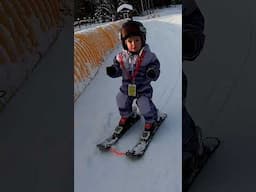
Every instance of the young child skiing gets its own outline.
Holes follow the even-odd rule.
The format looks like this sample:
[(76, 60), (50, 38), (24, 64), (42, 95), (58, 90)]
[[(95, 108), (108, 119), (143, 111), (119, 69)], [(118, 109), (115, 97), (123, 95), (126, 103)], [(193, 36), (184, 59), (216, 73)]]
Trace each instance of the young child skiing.
[(123, 49), (114, 59), (113, 65), (107, 67), (106, 70), (107, 75), (113, 78), (122, 77), (122, 82), (119, 93), (117, 94), (116, 99), (118, 107), (121, 117), (119, 123), (114, 132), (112, 138), (120, 138), (127, 130), (130, 127), (140, 118), (133, 110), (132, 104), (136, 98), (136, 103), (141, 114), (145, 120), (145, 125), (141, 140), (147, 143), (152, 137), (157, 126), (159, 126), (157, 123), (159, 122), (158, 111), (152, 100), (153, 89), (151, 85), (151, 81), (155, 81), (159, 78), (160, 72), (160, 63), (155, 54), (151, 51), (149, 46), (146, 42), (146, 29), (141, 22), (130, 20), (123, 24), (120, 32)]

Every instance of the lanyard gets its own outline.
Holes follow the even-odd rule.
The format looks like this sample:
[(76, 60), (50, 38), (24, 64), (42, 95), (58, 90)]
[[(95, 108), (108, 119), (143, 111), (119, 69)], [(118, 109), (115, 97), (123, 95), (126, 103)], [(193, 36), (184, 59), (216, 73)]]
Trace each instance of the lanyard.
[(136, 67), (134, 72), (130, 75), (128, 71), (126, 70), (123, 59), (122, 55), (120, 55), (120, 62), (121, 66), (125, 72), (127, 77), (133, 82), (134, 82), (136, 76), (139, 70), (145, 54), (145, 53), (144, 49), (139, 56), (136, 62)]

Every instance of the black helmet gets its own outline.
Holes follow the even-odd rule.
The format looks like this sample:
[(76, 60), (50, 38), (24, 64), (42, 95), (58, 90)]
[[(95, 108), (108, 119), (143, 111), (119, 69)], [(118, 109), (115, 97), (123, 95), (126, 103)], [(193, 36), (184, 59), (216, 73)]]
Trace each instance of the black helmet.
[(146, 45), (145, 44), (146, 38), (146, 29), (141, 22), (130, 20), (126, 22), (122, 25), (122, 26), (120, 34), (121, 34), (121, 39), (123, 48), (127, 50), (127, 46), (125, 45), (125, 41), (128, 37), (135, 36), (140, 36), (142, 41), (142, 46)]

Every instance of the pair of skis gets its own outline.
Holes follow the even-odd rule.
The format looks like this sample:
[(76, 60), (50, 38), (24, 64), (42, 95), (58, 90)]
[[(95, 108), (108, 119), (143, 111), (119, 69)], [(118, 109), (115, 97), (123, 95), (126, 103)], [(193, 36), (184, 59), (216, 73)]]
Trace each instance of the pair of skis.
[[(163, 113), (161, 114), (160, 114), (158, 119), (155, 124), (154, 129), (152, 132), (144, 131), (141, 137), (134, 147), (126, 152), (125, 155), (130, 158), (135, 158), (142, 157), (146, 151), (154, 135), (158, 129), (161, 125), (164, 120), (166, 119), (167, 115), (168, 114)], [(116, 144), (119, 140), (125, 133), (128, 129), (132, 127), (136, 122), (140, 120), (140, 115), (137, 114), (135, 118), (133, 118), (130, 122), (125, 128), (118, 126), (116, 127), (114, 133), (109, 137), (102, 141), (101, 143), (97, 144), (97, 147), (102, 151), (108, 151), (114, 148), (111, 147)]]

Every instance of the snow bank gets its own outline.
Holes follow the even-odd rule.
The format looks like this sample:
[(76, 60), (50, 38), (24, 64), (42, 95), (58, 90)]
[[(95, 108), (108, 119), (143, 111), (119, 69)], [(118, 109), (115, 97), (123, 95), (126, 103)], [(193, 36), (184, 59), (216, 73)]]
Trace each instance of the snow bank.
[(2, 0), (0, 3), (0, 63), (0, 110), (10, 99), (21, 86), (24, 81), (31, 73), (38, 62), (45, 54), (58, 35), (60, 26), (63, 22), (63, 14), (59, 10), (63, 7), (62, 3), (65, 2), (60, 0), (44, 1), (37, 0), (31, 1), (16, 1)]
[(115, 48), (119, 41), (119, 31), (120, 27), (125, 20), (120, 20), (120, 21), (108, 23), (107, 25), (104, 25), (94, 28), (77, 32), (74, 35), (74, 100), (76, 100), (83, 91), (90, 81), (95, 75), (97, 71), (103, 60), (108, 53)]

